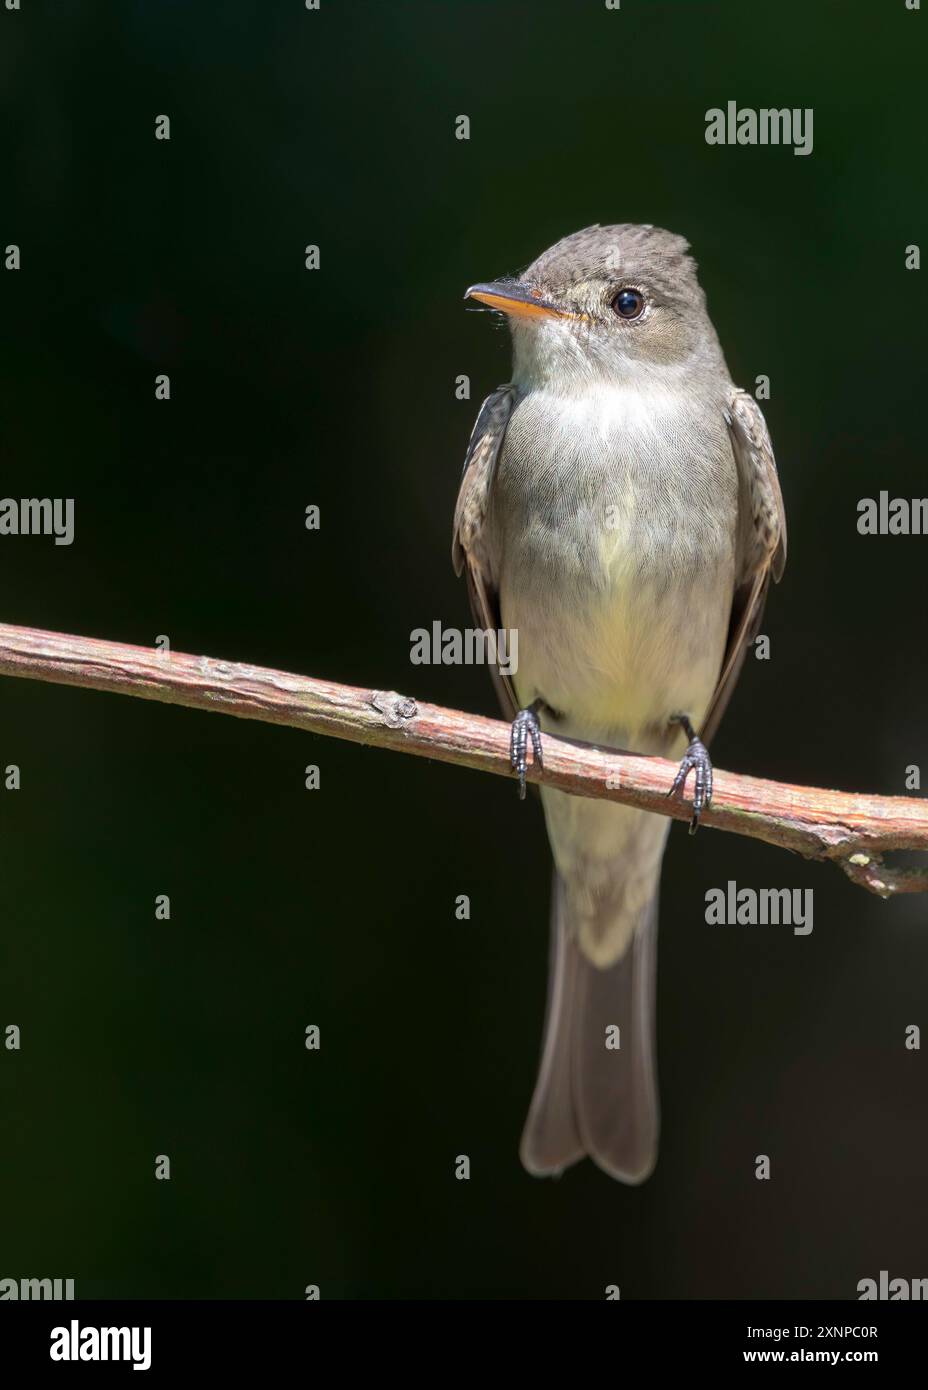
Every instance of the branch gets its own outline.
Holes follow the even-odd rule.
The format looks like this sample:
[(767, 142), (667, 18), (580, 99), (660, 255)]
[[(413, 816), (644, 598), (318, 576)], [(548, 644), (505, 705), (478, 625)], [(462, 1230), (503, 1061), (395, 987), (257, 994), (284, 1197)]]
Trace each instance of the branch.
[[(396, 750), (510, 777), (508, 724), (418, 702), (393, 692), (371, 691), (252, 666), (0, 624), (0, 674), (105, 691), (293, 727), (309, 732)], [(712, 806), (701, 816), (701, 824), (759, 839), (811, 858), (836, 862), (855, 883), (880, 896), (928, 890), (928, 872), (885, 867), (881, 856), (895, 850), (928, 850), (928, 806), (923, 799), (866, 796), (778, 783), (717, 771)], [(677, 767), (665, 759), (596, 748), (544, 734), (544, 769), (529, 768), (529, 780), (576, 795), (606, 799), (677, 819), (690, 819), (689, 802), (665, 796)]]

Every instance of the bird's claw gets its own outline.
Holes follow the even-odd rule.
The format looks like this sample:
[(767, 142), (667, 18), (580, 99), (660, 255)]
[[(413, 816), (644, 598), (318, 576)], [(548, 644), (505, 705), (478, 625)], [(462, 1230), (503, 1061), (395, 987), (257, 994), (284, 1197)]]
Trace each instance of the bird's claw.
[(693, 814), (688, 832), (693, 835), (698, 827), (700, 814), (710, 805), (713, 789), (713, 770), (711, 761), (707, 750), (699, 738), (694, 735), (691, 728), (687, 727), (687, 733), (692, 735), (684, 757), (670, 789), (666, 795), (670, 796), (683, 792), (690, 772), (695, 770), (695, 781), (693, 799)]
[(539, 721), (534, 708), (530, 707), (520, 711), (512, 723), (510, 745), (510, 758), (512, 770), (519, 776), (519, 798), (524, 801), (526, 784), (527, 762), (526, 754), (529, 738), (531, 741), (533, 756), (533, 765), (543, 768), (541, 733)]

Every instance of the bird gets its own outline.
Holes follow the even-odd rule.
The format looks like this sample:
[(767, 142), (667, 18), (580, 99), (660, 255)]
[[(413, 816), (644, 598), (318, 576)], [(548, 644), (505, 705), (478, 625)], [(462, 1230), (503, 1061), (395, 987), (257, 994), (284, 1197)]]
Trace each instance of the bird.
[[(781, 578), (786, 558), (786, 516), (769, 432), (755, 396), (733, 384), (686, 238), (650, 224), (594, 224), (557, 241), (519, 274), (469, 286), (465, 299), (508, 320), (512, 342), (512, 377), (484, 400), (469, 442), (454, 516), (452, 554), (455, 571), (465, 575), (473, 616), (483, 629), (518, 633), (518, 667), (493, 674), (503, 711), (511, 723), (511, 762), (524, 798), (529, 753), (542, 768), (545, 734), (680, 760), (669, 794), (684, 795), (692, 774), (692, 832), (712, 795), (712, 765), (708, 748), (758, 630), (770, 582)], [(549, 983), (540, 1064), (519, 1151), (524, 1168), (534, 1176), (556, 1176), (586, 1156), (613, 1179), (636, 1186), (651, 1175), (657, 1160), (660, 1116), (655, 1053), (656, 956), (659, 883), (670, 818), (602, 799), (576, 797), (543, 784), (539, 790), (553, 859)]]

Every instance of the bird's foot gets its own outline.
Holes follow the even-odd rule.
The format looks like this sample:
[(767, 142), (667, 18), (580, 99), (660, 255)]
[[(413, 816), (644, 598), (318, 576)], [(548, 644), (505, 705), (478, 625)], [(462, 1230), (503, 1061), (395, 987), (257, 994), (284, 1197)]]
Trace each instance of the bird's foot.
[(688, 832), (693, 835), (698, 827), (700, 814), (711, 802), (713, 787), (713, 767), (707, 750), (697, 735), (687, 715), (679, 714), (671, 717), (671, 723), (680, 724), (690, 742), (667, 796), (671, 796), (683, 791), (690, 772), (695, 770), (695, 782), (693, 800), (693, 814)]
[(539, 698), (533, 704), (519, 712), (511, 725), (510, 756), (512, 770), (519, 776), (519, 800), (525, 799), (527, 764), (526, 752), (530, 738), (533, 754), (533, 765), (543, 768), (541, 730), (537, 714), (544, 704)]

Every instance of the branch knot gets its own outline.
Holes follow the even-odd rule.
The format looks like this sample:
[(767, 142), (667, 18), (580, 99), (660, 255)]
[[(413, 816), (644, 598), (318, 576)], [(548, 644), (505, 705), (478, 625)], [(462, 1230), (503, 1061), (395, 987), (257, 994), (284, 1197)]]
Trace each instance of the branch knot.
[(418, 713), (418, 706), (414, 699), (402, 696), (394, 691), (373, 691), (370, 700), (371, 706), (383, 716), (383, 721), (388, 728), (399, 728), (405, 722), (415, 718)]

